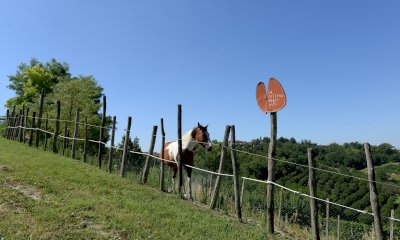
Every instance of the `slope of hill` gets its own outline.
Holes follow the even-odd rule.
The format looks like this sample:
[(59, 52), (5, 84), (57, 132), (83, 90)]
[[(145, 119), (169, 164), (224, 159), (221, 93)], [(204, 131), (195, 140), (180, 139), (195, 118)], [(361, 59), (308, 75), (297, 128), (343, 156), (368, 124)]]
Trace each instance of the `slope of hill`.
[(188, 201), (179, 200), (176, 195), (163, 193), (156, 190), (110, 174), (89, 165), (17, 143), (0, 138), (0, 238), (11, 239), (185, 239), (264, 239), (268, 237), (262, 228), (245, 224), (239, 224), (236, 220)]

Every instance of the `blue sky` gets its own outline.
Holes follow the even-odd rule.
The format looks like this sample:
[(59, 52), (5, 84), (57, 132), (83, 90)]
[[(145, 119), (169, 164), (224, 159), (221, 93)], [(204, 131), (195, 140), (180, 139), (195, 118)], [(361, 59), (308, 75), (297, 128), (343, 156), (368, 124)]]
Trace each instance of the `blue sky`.
[(209, 124), (211, 138), (221, 140), (226, 124), (235, 124), (237, 139), (248, 140), (269, 135), (269, 117), (259, 110), (255, 98), (255, 88), (259, 81), (268, 82), (269, 77), (275, 77), (282, 83), (287, 95), (287, 106), (278, 113), (278, 136), (301, 140), (306, 139), (319, 144), (340, 143), (355, 141), (379, 144), (387, 142), (400, 149), (400, 109), (398, 105), (400, 101), (400, 1), (286, 1), (282, 0), (246, 1), (117, 1), (38, 1), (2, 0), (0, 6), (0, 112), (5, 113), (4, 102), (14, 94), (7, 88), (8, 80), (7, 76), (15, 73), (17, 65), (34, 57), (43, 62), (55, 58), (59, 61), (68, 63), (73, 75), (93, 75), (106, 91), (108, 114), (117, 116), (120, 137), (129, 115), (133, 117), (133, 136), (139, 136), (143, 149), (147, 149), (153, 125), (157, 125), (161, 116), (165, 119), (167, 139), (176, 139), (177, 104), (182, 104), (183, 114), (183, 132), (200, 123)]

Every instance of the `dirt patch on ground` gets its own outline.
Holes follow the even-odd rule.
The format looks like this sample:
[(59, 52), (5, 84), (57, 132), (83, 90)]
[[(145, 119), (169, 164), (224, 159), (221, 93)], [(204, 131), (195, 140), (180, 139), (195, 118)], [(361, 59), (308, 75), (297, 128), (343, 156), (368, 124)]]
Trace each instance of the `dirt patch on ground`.
[(103, 238), (114, 239), (120, 239), (118, 235), (114, 233), (106, 231), (102, 225), (98, 224), (96, 225), (89, 225), (89, 228)]
[(123, 238), (124, 232), (118, 232), (111, 230), (107, 230), (104, 226), (100, 224), (95, 224), (89, 220), (87, 221), (82, 221), (79, 227), (87, 229), (95, 233), (100, 237), (98, 238), (107, 239), (118, 240)]
[(7, 203), (4, 203), (0, 204), (0, 213), (3, 212), (3, 213), (6, 212), (10, 212), (21, 213), (25, 210), (24, 209), (18, 206), (12, 205), (14, 204)]
[(14, 170), (4, 165), (0, 165), (0, 173), (9, 173), (14, 172)]
[(40, 192), (36, 189), (30, 186), (23, 185), (17, 182), (8, 182), (4, 183), (4, 185), (5, 188), (9, 188), (21, 193), (25, 196), (32, 199), (36, 201), (40, 200), (41, 196)]

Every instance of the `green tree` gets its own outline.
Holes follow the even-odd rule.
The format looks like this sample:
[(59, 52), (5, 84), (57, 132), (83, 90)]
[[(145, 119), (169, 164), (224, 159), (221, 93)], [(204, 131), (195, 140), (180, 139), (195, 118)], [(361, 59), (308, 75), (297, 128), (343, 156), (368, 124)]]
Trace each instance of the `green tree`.
[(79, 77), (71, 79), (61, 81), (53, 87), (52, 92), (46, 98), (48, 105), (46, 106), (52, 109), (54, 104), (58, 99), (61, 103), (61, 118), (71, 120), (77, 108), (81, 110), (80, 114), (81, 119), (88, 118), (88, 122), (97, 124), (100, 120), (98, 116), (101, 106), (100, 99), (103, 95), (103, 89), (92, 76), (79, 76)]
[[(100, 110), (101, 106), (100, 100), (103, 95), (103, 89), (92, 76), (84, 76), (72, 77), (70, 73), (68, 64), (59, 62), (53, 59), (46, 63), (42, 63), (33, 58), (29, 64), (22, 63), (18, 66), (16, 74), (9, 76), (10, 83), (8, 87), (16, 92), (16, 96), (7, 101), (6, 106), (10, 108), (15, 105), (19, 109), (26, 107), (30, 108), (30, 113), (38, 112), (41, 89), (44, 89), (46, 95), (44, 107), (44, 113), (48, 113), (50, 119), (55, 119), (55, 104), (58, 99), (61, 104), (61, 114), (60, 119), (64, 120), (61, 124), (60, 129), (62, 134), (64, 129), (67, 129), (67, 134), (71, 137), (74, 127), (74, 119), (76, 110), (80, 109), (80, 122), (87, 118), (90, 125), (99, 126), (101, 122)], [(100, 128), (91, 126), (88, 129), (88, 137), (92, 140), (99, 140)], [(89, 155), (97, 154), (98, 144), (90, 142), (88, 148)], [(81, 125), (78, 138), (84, 138), (83, 124)], [(109, 137), (109, 132), (104, 130), (104, 136), (103, 141), (108, 141)], [(50, 131), (54, 131), (54, 125), (52, 120), (49, 125)], [(111, 117), (107, 117), (105, 126), (108, 126), (111, 121)], [(62, 142), (68, 144), (69, 140), (59, 141), (61, 147)], [(83, 145), (83, 141), (78, 141), (78, 148)], [(107, 148), (103, 148), (104, 153)]]
[(44, 64), (33, 58), (29, 64), (23, 63), (18, 66), (15, 75), (8, 76), (10, 83), (7, 87), (16, 92), (16, 96), (8, 100), (5, 105), (6, 107), (11, 108), (15, 105), (18, 108), (25, 106), (30, 107), (36, 100), (42, 89), (44, 89), (46, 94), (50, 93), (55, 85), (62, 80), (67, 80), (71, 78), (71, 74), (69, 72), (69, 66), (65, 63), (60, 63), (54, 59)]
[[(86, 117), (90, 125), (100, 126), (101, 120), (100, 112), (102, 104), (100, 103), (100, 99), (103, 95), (103, 89), (92, 76), (78, 76), (80, 77), (69, 79), (63, 79), (53, 87), (52, 92), (46, 98), (46, 103), (45, 110), (49, 113), (50, 117), (55, 117), (55, 111), (54, 104), (58, 99), (61, 104), (61, 114), (60, 118), (68, 121), (64, 122), (61, 129), (65, 129), (66, 125), (68, 133), (74, 129), (74, 125), (73, 121), (75, 116), (76, 110), (80, 109), (80, 122), (83, 122)], [(88, 136), (89, 139), (95, 140), (99, 139), (100, 132), (100, 128), (96, 127), (89, 127)], [(89, 155), (97, 154), (98, 144), (90, 142), (88, 148)], [(104, 141), (107, 142), (109, 138), (109, 132), (104, 130)], [(112, 117), (107, 117), (105, 126), (109, 126)], [(80, 131), (79, 135), (82, 139), (84, 136), (84, 132)], [(106, 150), (104, 147), (103, 149), (104, 153)]]

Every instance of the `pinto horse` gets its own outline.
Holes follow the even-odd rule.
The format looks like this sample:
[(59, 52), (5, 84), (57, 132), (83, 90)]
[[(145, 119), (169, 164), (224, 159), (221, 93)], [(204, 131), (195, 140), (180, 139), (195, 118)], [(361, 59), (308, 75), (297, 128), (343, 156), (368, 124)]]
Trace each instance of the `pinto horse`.
[[(201, 145), (209, 151), (212, 149), (212, 144), (207, 129), (208, 125), (206, 126), (202, 126), (198, 122), (198, 126), (192, 129), (182, 136), (182, 152), (181, 161), (183, 165), (193, 166), (193, 152), (197, 145)], [(172, 184), (172, 191), (176, 190), (175, 189), (175, 178), (178, 171), (178, 164), (177, 160), (178, 150), (178, 142), (177, 141), (173, 142), (166, 142), (163, 150), (164, 152), (164, 159), (168, 161), (163, 161), (164, 164), (167, 165), (173, 169)], [(192, 195), (191, 178), (192, 168), (185, 166), (186, 172), (187, 172), (189, 193), (187, 197), (190, 199), (193, 199)]]

